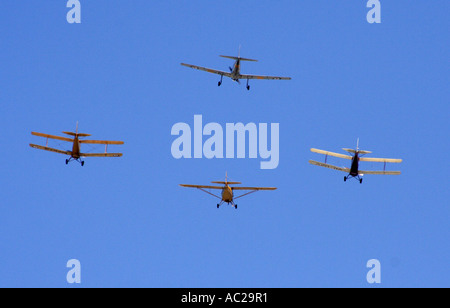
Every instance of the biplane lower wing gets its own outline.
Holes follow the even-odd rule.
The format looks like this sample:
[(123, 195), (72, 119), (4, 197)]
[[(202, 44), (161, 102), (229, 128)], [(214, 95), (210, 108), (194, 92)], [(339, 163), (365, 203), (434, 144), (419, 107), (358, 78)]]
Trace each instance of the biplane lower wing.
[(250, 79), (267, 80), (291, 80), (291, 77), (286, 77), (272, 76), (254, 75), (241, 75), (243, 74), (239, 75), (239, 79)]
[(367, 174), (382, 175), (399, 175), (402, 173), (399, 171), (366, 171), (360, 170), (359, 169), (358, 174), (363, 175)]
[(352, 158), (352, 156), (341, 154), (333, 152), (321, 150), (320, 149), (310, 148), (311, 152), (312, 152), (329, 156), (333, 156), (335, 157), (347, 159), (351, 160)]
[(120, 157), (124, 154), (120, 153), (80, 153), (80, 157)]
[(231, 77), (231, 73), (223, 71), (212, 69), (204, 67), (193, 65), (182, 63), (181, 64), (181, 65), (195, 69), (203, 71), (220, 75), (224, 76)]
[(122, 141), (115, 141), (97, 140), (79, 140), (79, 143), (82, 144), (82, 143), (87, 144), (95, 144), (112, 145), (121, 145), (125, 143)]
[(375, 162), (393, 163), (401, 163), (402, 161), (402, 159), (398, 159), (380, 158), (374, 158), (364, 157), (360, 157), (359, 159), (360, 161)]
[(42, 150), (53, 152), (66, 155), (72, 155), (72, 152), (70, 151), (65, 151), (52, 148), (43, 146), (41, 146), (33, 144), (29, 144), (30, 146), (30, 147)]
[(319, 162), (313, 160), (309, 160), (309, 163), (318, 166), (325, 167), (327, 168), (336, 170), (348, 173), (350, 172), (350, 169), (348, 168), (343, 167), (339, 167), (332, 165)]
[(35, 136), (47, 138), (59, 140), (69, 142), (73, 142), (74, 140), (70, 138), (57, 136), (53, 135), (46, 134), (35, 132), (31, 132), (31, 134)]

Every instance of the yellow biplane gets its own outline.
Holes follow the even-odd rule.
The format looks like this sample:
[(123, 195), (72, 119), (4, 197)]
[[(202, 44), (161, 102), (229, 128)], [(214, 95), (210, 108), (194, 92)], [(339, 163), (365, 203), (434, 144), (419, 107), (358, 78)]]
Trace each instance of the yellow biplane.
[[(120, 153), (107, 153), (107, 145), (121, 145), (125, 143), (122, 141), (116, 141), (94, 140), (80, 140), (80, 138), (87, 137), (91, 134), (78, 133), (78, 121), (76, 127), (76, 132), (62, 132), (65, 134), (74, 137), (70, 138), (46, 134), (35, 132), (30, 133), (35, 136), (47, 138), (46, 146), (42, 146), (34, 144), (30, 144), (30, 147), (37, 149), (53, 152), (70, 156), (69, 159), (66, 159), (66, 164), (73, 160), (79, 162), (83, 166), (85, 162), (80, 159), (83, 157), (120, 157), (124, 154)], [(80, 152), (80, 144), (100, 144), (105, 145), (105, 149), (104, 153), (84, 153)], [(53, 139), (72, 143), (72, 151), (66, 151), (48, 147), (48, 139)]]
[[(213, 181), (210, 183), (217, 184), (222, 184), (222, 186), (199, 185), (181, 184), (179, 186), (191, 188), (196, 188), (221, 200), (217, 205), (217, 209), (225, 202), (232, 205), (237, 210), (237, 205), (234, 200), (258, 191), (263, 190), (276, 190), (276, 187), (230, 187), (229, 185), (241, 184), (241, 182), (236, 182), (228, 181), (227, 174), (224, 181)], [(221, 196), (216, 195), (206, 190), (207, 189), (217, 189), (222, 190)], [(250, 191), (236, 197), (234, 197), (234, 190)]]
[[(325, 163), (315, 161), (313, 160), (309, 160), (309, 163), (317, 166), (324, 167), (348, 173), (348, 175), (344, 177), (344, 181), (353, 177), (357, 179), (361, 184), (363, 180), (362, 177), (365, 174), (388, 175), (399, 175), (402, 173), (399, 171), (386, 171), (386, 163), (401, 163), (403, 159), (378, 158), (362, 157), (362, 156), (373, 152), (369, 151), (359, 150), (359, 140), (358, 138), (356, 150), (352, 149), (344, 148), (342, 149), (352, 154), (352, 156), (347, 155), (338, 153), (311, 148), (311, 152), (325, 155)], [(384, 167), (383, 171), (364, 171), (359, 169), (359, 161), (374, 162), (380, 162), (384, 163)], [(328, 156), (330, 156), (347, 159), (352, 161), (350, 168), (344, 167), (340, 167), (328, 164), (327, 161)]]

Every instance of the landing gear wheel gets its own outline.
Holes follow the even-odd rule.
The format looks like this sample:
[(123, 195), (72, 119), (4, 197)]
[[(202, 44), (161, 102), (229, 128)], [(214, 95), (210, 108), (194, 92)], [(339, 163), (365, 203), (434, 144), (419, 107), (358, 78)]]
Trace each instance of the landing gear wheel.
[(65, 161), (66, 165), (67, 165), (69, 161), (68, 160), (67, 158)]
[(84, 166), (84, 161), (82, 161), (81, 164), (81, 166)]
[(221, 86), (221, 82), (219, 80), (218, 85), (219, 86)]
[(348, 177), (344, 176), (344, 182), (348, 179), (346, 178)]
[(248, 84), (247, 89), (248, 90), (250, 90), (250, 86)]
[(220, 205), (218, 204), (217, 204), (217, 205), (218, 210)]
[(361, 185), (363, 180), (363, 179), (361, 178), (359, 181)]
[(235, 209), (237, 209), (237, 204), (235, 204)]

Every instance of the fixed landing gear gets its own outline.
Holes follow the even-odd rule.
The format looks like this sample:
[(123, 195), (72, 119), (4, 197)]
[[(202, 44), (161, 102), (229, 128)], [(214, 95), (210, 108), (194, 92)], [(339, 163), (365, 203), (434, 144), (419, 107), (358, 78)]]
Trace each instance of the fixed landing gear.
[(218, 86), (221, 86), (223, 79), (223, 75), (221, 75), (221, 78), (219, 82), (218, 81)]
[(346, 178), (348, 177), (344, 176), (344, 182), (348, 179)]
[(247, 78), (247, 85), (246, 86), (247, 90), (250, 90), (250, 87), (248, 83), (249, 81)]
[(66, 165), (70, 162), (71, 162), (72, 159), (77, 161), (82, 165), (80, 166), (84, 166), (84, 161), (81, 161), (79, 158), (77, 159), (71, 157), (71, 158), (65, 160)]
[(237, 209), (237, 204), (234, 204), (235, 209)]
[(363, 179), (361, 177), (359, 180), (360, 184), (362, 184)]

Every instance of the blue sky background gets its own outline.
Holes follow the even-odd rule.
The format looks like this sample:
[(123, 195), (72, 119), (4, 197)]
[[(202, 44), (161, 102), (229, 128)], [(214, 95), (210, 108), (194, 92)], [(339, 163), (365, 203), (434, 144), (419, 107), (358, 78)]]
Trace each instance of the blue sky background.
[[(374, 258), (381, 261), (381, 287), (450, 287), (449, 208), (449, 98), (449, 0), (382, 1), (382, 24), (368, 24), (366, 1), (143, 1), (82, 1), (82, 24), (67, 24), (66, 1), (28, 1), (4, 0), (0, 2), (0, 116), (1, 126), (0, 287), (73, 287), (66, 282), (66, 262), (73, 257), (81, 262), (82, 287), (374, 287), (366, 282), (366, 261)], [(280, 164), (276, 170), (260, 170), (260, 159), (174, 159), (171, 154), (171, 126), (180, 121), (193, 125), (194, 113), (203, 115), (203, 123), (280, 123)], [(109, 148), (125, 153), (121, 159), (88, 158), (83, 169), (76, 163), (64, 165), (65, 156), (29, 148), (28, 143), (45, 144), (45, 140), (31, 135), (31, 130), (52, 134), (74, 129), (78, 120), (80, 132), (92, 133), (92, 138), (125, 140), (124, 146)], [(355, 147), (360, 137), (360, 148), (373, 151), (372, 156), (402, 158), (404, 163), (387, 167), (403, 171), (401, 176), (366, 176), (362, 185), (354, 181), (343, 183), (343, 173), (307, 164), (309, 159), (322, 160), (322, 156), (309, 152), (311, 147), (340, 152), (342, 147)], [(179, 183), (205, 184), (225, 177), (226, 170), (230, 178), (249, 186), (277, 186), (277, 191), (256, 193), (239, 200), (239, 210), (226, 206), (216, 209), (216, 199), (199, 191), (178, 187)], [(218, 76), (182, 67), (180, 61), (225, 70), (233, 61), (217, 57), (221, 54), (236, 55), (241, 44), (241, 56), (260, 60), (242, 63), (242, 73), (292, 76), (292, 81), (252, 81), (250, 91), (227, 79), (217, 88)], [(381, 169), (383, 164), (363, 163), (362, 169)], [(350, 162), (336, 159), (332, 162), (342, 166)], [(61, 142), (63, 150), (71, 147)]]

